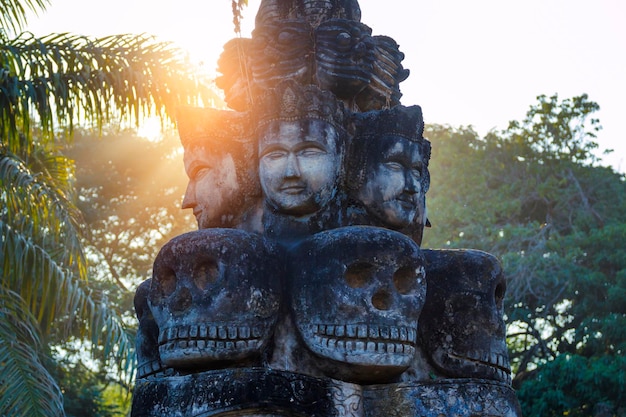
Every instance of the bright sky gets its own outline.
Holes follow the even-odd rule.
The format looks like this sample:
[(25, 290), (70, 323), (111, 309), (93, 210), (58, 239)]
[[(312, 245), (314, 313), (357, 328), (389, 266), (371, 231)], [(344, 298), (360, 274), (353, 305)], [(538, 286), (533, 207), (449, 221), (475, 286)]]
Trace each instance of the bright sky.
[[(505, 129), (509, 120), (521, 120), (538, 95), (558, 93), (562, 99), (586, 93), (602, 107), (597, 114), (604, 128), (599, 134), (598, 141), (602, 149), (610, 148), (616, 151), (603, 159), (621, 172), (626, 172), (626, 139), (623, 128), (626, 123), (626, 4), (621, 0), (474, 0), (360, 0), (362, 22), (373, 28), (373, 35), (386, 35), (395, 39), (406, 56), (403, 65), (412, 71), (410, 77), (401, 84), (402, 105), (421, 105), (427, 123), (473, 126), (481, 135), (493, 128)], [(208, 69), (214, 69), (225, 42), (234, 37), (230, 0), (109, 0), (105, 2), (78, 0), (51, 0), (52, 4), (44, 14), (30, 20), (29, 30), (38, 35), (59, 32), (96, 36), (126, 33), (149, 33), (189, 50), (194, 58), (205, 63)], [(250, 0), (244, 23), (244, 36), (249, 36), (260, 0)]]

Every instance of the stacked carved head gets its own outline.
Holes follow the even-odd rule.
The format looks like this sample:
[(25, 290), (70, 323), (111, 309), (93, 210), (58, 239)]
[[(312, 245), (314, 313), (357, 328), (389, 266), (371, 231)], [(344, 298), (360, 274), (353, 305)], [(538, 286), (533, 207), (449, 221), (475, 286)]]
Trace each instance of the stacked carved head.
[(510, 383), (510, 368), (505, 337), (505, 325), (503, 317), (503, 299), (507, 288), (500, 264), (494, 256), (484, 252), (475, 250), (424, 250), (428, 286), (428, 291), (425, 305), (419, 322), (421, 343), (433, 366), (446, 376), (457, 378), (481, 378)]
[(250, 117), (248, 113), (203, 108), (185, 107), (178, 114), (177, 121), (180, 138), (185, 150), (184, 161), (189, 180), (182, 208), (190, 208), (197, 219), (199, 228), (218, 227), (231, 227), (238, 226), (244, 213), (260, 199), (260, 188), (256, 163), (257, 157), (256, 143)]
[(237, 361), (244, 363), (257, 359), (269, 342), (277, 319), (281, 295), (280, 287), (281, 267), (278, 260), (280, 256), (261, 236), (234, 229), (205, 229), (184, 234), (173, 239), (162, 248), (155, 261), (149, 296), (149, 305), (159, 330), (159, 354), (164, 365), (175, 368), (202, 367), (210, 368), (218, 363)]
[(269, 90), (258, 104), (257, 115), (257, 133), (259, 144), (259, 174), (261, 186), (267, 203), (274, 211), (291, 216), (306, 216), (318, 211), (329, 203), (337, 193), (340, 182), (346, 136), (343, 124), (347, 114), (343, 104), (335, 98), (333, 94), (311, 85), (301, 86), (291, 79), (278, 85), (276, 89)]
[(336, 229), (316, 234), (292, 249), (290, 276), (292, 313), (300, 336), (306, 348), (318, 357), (320, 369), (329, 376), (354, 382), (377, 382), (392, 380), (406, 369), (415, 354), (418, 318), (423, 305), (426, 292), (423, 261), (419, 248), (412, 240), (399, 233), (385, 229), (366, 226), (356, 226)]
[(425, 196), (430, 184), (428, 165), (430, 157), (430, 142), (423, 138), (424, 123), (420, 106), (397, 106), (392, 109), (359, 113), (354, 116), (354, 133), (349, 152), (346, 184), (352, 199), (365, 210), (364, 223), (398, 230), (413, 237), (419, 245), (426, 220), (425, 205)]

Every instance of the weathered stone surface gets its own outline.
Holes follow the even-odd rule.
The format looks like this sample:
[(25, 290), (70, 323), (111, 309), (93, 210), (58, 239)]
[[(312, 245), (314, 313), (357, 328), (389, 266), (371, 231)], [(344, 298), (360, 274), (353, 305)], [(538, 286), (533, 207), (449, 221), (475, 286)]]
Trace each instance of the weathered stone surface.
[(261, 353), (269, 342), (277, 319), (281, 301), (281, 266), (278, 261), (278, 254), (261, 236), (234, 229), (204, 229), (179, 236), (166, 244), (159, 253), (155, 262), (152, 281), (149, 294), (149, 304), (159, 331), (159, 353), (163, 365), (175, 368), (213, 368), (226, 366), (230, 363), (259, 363)]
[(460, 378), (481, 378), (510, 383), (510, 368), (505, 338), (505, 326), (503, 316), (503, 300), (506, 289), (506, 284), (500, 264), (494, 256), (484, 252), (475, 250), (424, 250), (427, 271), (428, 293), (419, 324), (422, 346), (434, 366), (446, 376)]
[(403, 417), (408, 416), (431, 417), (521, 417), (521, 411), (513, 390), (510, 386), (479, 379), (450, 379), (425, 383), (405, 383), (369, 386), (364, 388), (364, 403), (365, 417)]
[(357, 417), (363, 415), (361, 387), (327, 378), (318, 378), (296, 373), (258, 368), (242, 368), (204, 372), (183, 376), (163, 377), (139, 381), (135, 389), (132, 415), (138, 417), (204, 417), (222, 415), (259, 416)]
[(318, 365), (330, 377), (356, 382), (372, 382), (389, 380), (401, 374), (408, 366), (415, 352), (417, 337), (417, 321), (426, 295), (426, 283), (422, 258), (418, 246), (404, 235), (382, 228), (357, 226), (336, 229), (316, 234), (291, 250), (290, 286), (291, 306), (299, 334), (307, 348), (320, 358)]
[(233, 111), (192, 108), (180, 109), (178, 124), (189, 182), (182, 207), (192, 209), (200, 230), (175, 237), (162, 248), (155, 261), (152, 278), (141, 284), (136, 293), (138, 371), (132, 410), (132, 417), (260, 416), (379, 417), (482, 416), (516, 417), (521, 415), (510, 380), (502, 301), (507, 286), (499, 262), (490, 254), (473, 250), (420, 250), (427, 219), (426, 194), (430, 186), (430, 143), (424, 136), (424, 122), (420, 106), (401, 106), (399, 84), (410, 74), (402, 65), (404, 57), (394, 39), (376, 35), (362, 22), (357, 0), (262, 0), (251, 39), (239, 38), (226, 43), (218, 64), (221, 75), (217, 81)]

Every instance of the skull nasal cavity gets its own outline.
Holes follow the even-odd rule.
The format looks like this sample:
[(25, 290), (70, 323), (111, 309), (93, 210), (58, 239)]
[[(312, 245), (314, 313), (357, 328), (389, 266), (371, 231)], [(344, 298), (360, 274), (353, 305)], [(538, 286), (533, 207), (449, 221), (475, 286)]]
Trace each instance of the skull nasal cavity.
[(188, 288), (184, 287), (176, 294), (170, 305), (172, 312), (177, 313), (183, 312), (187, 310), (191, 306), (192, 302), (192, 297), (190, 292)]
[(193, 279), (194, 283), (198, 289), (203, 290), (208, 286), (206, 285), (212, 284), (216, 282), (218, 278), (218, 267), (216, 262), (212, 260), (208, 260), (198, 264), (193, 272)]
[(350, 265), (346, 268), (345, 278), (348, 285), (353, 288), (359, 288), (364, 286), (370, 282), (372, 278), (374, 272), (374, 268), (371, 264), (362, 262), (358, 262)]
[(372, 297), (372, 304), (376, 309), (381, 310), (389, 310), (391, 306), (392, 300), (392, 296), (387, 290), (381, 289), (376, 292)]

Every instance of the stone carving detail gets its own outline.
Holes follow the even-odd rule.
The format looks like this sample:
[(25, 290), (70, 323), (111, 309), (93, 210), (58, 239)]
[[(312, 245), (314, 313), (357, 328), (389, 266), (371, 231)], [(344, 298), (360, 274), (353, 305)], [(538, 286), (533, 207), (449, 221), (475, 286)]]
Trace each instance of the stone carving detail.
[(387, 36), (372, 35), (372, 29), (360, 22), (361, 13), (357, 0), (262, 0), (251, 38), (236, 38), (227, 43), (217, 65), (222, 75), (216, 80), (232, 110), (182, 108), (177, 118), (189, 183), (181, 206), (194, 212), (199, 230), (180, 235), (163, 246), (154, 263), (152, 277), (139, 285), (134, 299), (139, 326), (136, 340), (138, 365), (131, 416), (135, 417), (224, 416), (406, 417), (429, 416), (488, 416), (517, 417), (521, 415), (511, 382), (502, 305), (506, 284), (500, 264), (492, 255), (476, 250), (421, 250), (423, 230), (429, 226), (426, 209), (431, 144), (424, 136), (424, 122), (420, 106), (402, 106), (399, 84), (409, 76), (397, 43)]
[(452, 250), (426, 250), (424, 253), (428, 270), (428, 297), (420, 321), (420, 334), (423, 348), (434, 366), (446, 376), (460, 378), (480, 378), (510, 383), (510, 367), (505, 339), (505, 324), (503, 318), (503, 300), (506, 289), (506, 283), (499, 262), (491, 255), (484, 252), (473, 250), (456, 251)]
[(213, 367), (215, 362), (246, 361), (259, 358), (270, 340), (280, 307), (280, 268), (277, 255), (261, 236), (230, 229), (205, 229), (182, 235), (168, 242), (160, 251), (155, 261), (152, 281), (149, 294), (149, 301), (159, 332), (158, 342), (160, 358), (164, 365), (175, 368), (202, 367)]
[(417, 320), (423, 305), (426, 292), (424, 265), (419, 248), (413, 241), (401, 234), (389, 230), (363, 226), (353, 226), (319, 233), (304, 241), (291, 251), (292, 267), (289, 272), (291, 288), (291, 306), (299, 335), (308, 349), (323, 360), (319, 362), (324, 374), (343, 380), (359, 382), (379, 382), (391, 379), (407, 369), (416, 350), (417, 332)]

